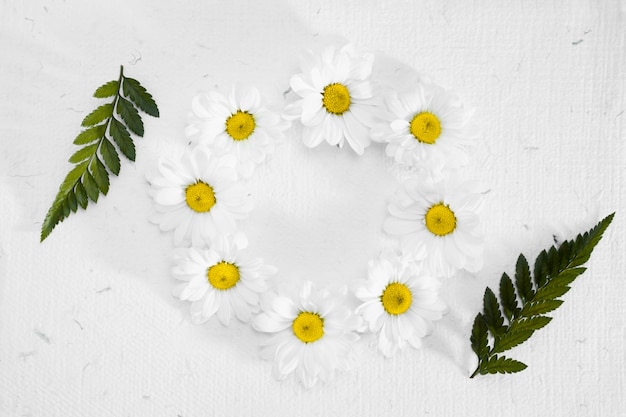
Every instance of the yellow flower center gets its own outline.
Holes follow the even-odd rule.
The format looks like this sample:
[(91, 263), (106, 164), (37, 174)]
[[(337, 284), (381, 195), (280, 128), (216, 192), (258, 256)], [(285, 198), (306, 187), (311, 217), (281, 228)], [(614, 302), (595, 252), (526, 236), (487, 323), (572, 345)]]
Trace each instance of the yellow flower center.
[(237, 112), (231, 115), (226, 122), (226, 132), (231, 136), (233, 140), (239, 141), (247, 139), (255, 130), (256, 124), (253, 115), (245, 111), (237, 110)]
[(239, 270), (237, 266), (229, 262), (222, 261), (208, 268), (207, 277), (210, 284), (215, 288), (219, 290), (227, 290), (236, 285), (240, 278)]
[(390, 283), (385, 289), (381, 297), (382, 304), (386, 312), (393, 315), (397, 315), (405, 313), (410, 307), (412, 303), (412, 293), (406, 285), (399, 283)]
[(185, 191), (185, 197), (187, 205), (193, 210), (199, 213), (207, 212), (215, 205), (216, 201), (215, 195), (212, 187), (199, 180), (195, 183), (188, 186)]
[(296, 337), (304, 343), (311, 343), (320, 339), (324, 333), (323, 327), (324, 321), (317, 313), (305, 312), (300, 312), (298, 316), (294, 320), (292, 324), (292, 329)]
[(338, 83), (328, 84), (324, 89), (322, 101), (324, 106), (328, 112), (337, 115), (341, 115), (349, 109), (351, 102), (350, 94), (348, 88), (342, 84)]
[(441, 132), (441, 125), (439, 119), (433, 114), (429, 112), (422, 112), (417, 114), (416, 114), (410, 123), (410, 133), (420, 142), (428, 144), (434, 144), (439, 137)]
[(454, 231), (456, 227), (456, 218), (453, 211), (446, 205), (439, 203), (440, 204), (433, 205), (427, 212), (425, 216), (425, 221), (427, 229), (432, 233), (438, 236), (444, 236)]

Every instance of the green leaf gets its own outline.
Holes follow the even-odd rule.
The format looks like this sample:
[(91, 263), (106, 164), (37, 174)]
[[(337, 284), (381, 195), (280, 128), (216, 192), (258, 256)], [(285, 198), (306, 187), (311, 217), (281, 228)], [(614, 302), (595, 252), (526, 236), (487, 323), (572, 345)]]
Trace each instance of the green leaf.
[[(144, 126), (136, 107), (157, 118), (159, 114), (158, 108), (153, 98), (137, 80), (125, 77), (122, 65), (118, 80), (105, 83), (96, 89), (93, 97), (100, 98), (114, 97), (111, 102), (98, 107), (83, 119), (82, 124), (86, 129), (79, 133), (73, 143), (82, 147), (73, 153), (69, 159), (71, 163), (77, 164), (70, 172), (62, 183), (56, 196), (43, 221), (40, 238), (42, 242), (49, 235), (56, 225), (80, 207), (86, 209), (90, 199), (96, 203), (100, 193), (107, 194), (110, 187), (109, 171), (118, 176), (120, 169), (120, 160), (118, 149), (133, 162), (136, 156), (135, 147), (128, 129), (138, 136), (144, 136)], [(114, 117), (115, 110), (124, 123)], [(112, 140), (106, 137), (107, 129)], [(122, 91), (130, 100), (122, 97)], [(98, 157), (98, 148), (101, 157)]]
[(86, 170), (89, 161), (84, 161), (74, 167), (67, 175), (60, 187), (59, 194), (67, 194), (74, 186)]
[[(546, 281), (550, 281), (554, 277), (558, 275), (563, 269), (560, 264), (561, 260), (559, 258), (559, 254), (557, 248), (553, 246), (547, 252), (547, 277)], [(545, 282), (540, 285), (543, 286)]]
[(542, 301), (532, 302), (525, 305), (522, 310), (521, 316), (526, 317), (531, 317), (536, 315), (540, 315), (554, 310), (560, 306), (564, 302), (561, 300), (546, 300)]
[(102, 105), (92, 112), (86, 116), (82, 122), (83, 127), (93, 126), (98, 124), (106, 120), (111, 117), (113, 110), (113, 103), (109, 103)]
[(130, 134), (124, 125), (116, 119), (112, 117), (110, 127), (110, 132), (111, 136), (114, 140), (118, 146), (120, 150), (129, 160), (134, 161), (136, 156), (135, 151), (135, 147), (130, 135)]
[(64, 218), (68, 217), (71, 211), (68, 204), (67, 205), (67, 201), (65, 201), (61, 206), (62, 214)]
[(137, 110), (132, 104), (132, 103), (122, 97), (120, 97), (116, 108), (118, 113), (122, 118), (130, 130), (131, 131), (141, 137), (144, 135), (144, 126), (142, 121)]
[(586, 271), (586, 267), (578, 267), (574, 268), (568, 269), (562, 272), (546, 284), (546, 288), (565, 286), (567, 286), (573, 282), (577, 277)]
[(473, 350), (480, 359), (487, 356), (489, 352), (488, 341), (488, 329), (485, 323), (484, 318), (479, 312), (474, 321), (471, 338), (470, 336), (472, 350)]
[(535, 330), (520, 330), (507, 332), (503, 334), (496, 338), (494, 343), (494, 347), (491, 353), (500, 353), (510, 349), (522, 343), (532, 336)]
[(588, 260), (592, 251), (613, 219), (614, 213), (601, 220), (593, 229), (569, 241), (563, 242), (559, 247), (553, 246), (537, 255), (534, 266), (534, 277), (531, 277), (527, 259), (521, 254), (516, 262), (515, 285), (521, 301), (520, 306), (513, 283), (507, 274), (503, 274), (500, 283), (500, 298), (503, 311), (510, 324), (493, 333), (493, 348), (489, 348), (489, 338), (486, 348), (488, 352), (485, 357), (484, 337), (482, 340), (480, 322), (485, 321), (482, 325), (490, 330), (499, 323), (498, 301), (491, 290), (487, 287), (483, 301), (483, 314), (478, 314), (470, 337), (472, 349), (478, 356), (478, 366), (472, 375), (502, 372), (517, 372), (526, 368), (523, 363), (497, 356), (497, 354), (512, 348), (526, 341), (538, 330), (546, 326), (553, 319), (543, 315), (560, 307), (564, 301), (558, 299), (569, 291), (569, 285), (587, 269), (580, 265)]
[(48, 211), (42, 225), (42, 229), (40, 238), (42, 242), (51, 232), (57, 224), (63, 220), (67, 216), (65, 213), (65, 204), (67, 196), (71, 191), (76, 183), (85, 171), (87, 166), (87, 161), (84, 161), (73, 168), (66, 176), (59, 188), (59, 190), (52, 205)]
[(588, 261), (593, 250), (602, 237), (605, 231), (611, 223), (615, 214), (614, 212), (599, 222), (593, 229), (583, 235), (581, 239), (582, 243), (582, 247), (580, 249), (580, 254), (579, 252), (569, 266), (570, 267), (576, 267), (582, 265)]
[(155, 117), (159, 117), (159, 111), (155, 101), (142, 85), (135, 79), (126, 77), (123, 81), (123, 94), (127, 97), (143, 111), (148, 114)]
[(76, 196), (73, 190), (70, 190), (66, 198), (66, 203), (72, 212), (76, 212), (78, 207), (77, 202)]
[(547, 287), (540, 288), (536, 293), (532, 301), (553, 300), (560, 297), (566, 293), (570, 290), (570, 286), (549, 286), (551, 287), (545, 286)]
[(106, 123), (104, 124), (98, 125), (85, 130), (78, 135), (75, 139), (73, 143), (77, 145), (87, 144), (95, 141), (100, 139), (104, 136), (106, 127)]
[(95, 203), (97, 202), (99, 195), (100, 191), (93, 177), (89, 172), (90, 171), (85, 171), (85, 172), (82, 178), (82, 183), (89, 198)]
[(88, 204), (88, 197), (82, 183), (78, 182), (76, 185), (75, 189), (75, 193), (78, 204), (85, 210)]
[(95, 157), (90, 165), (90, 171), (96, 183), (102, 194), (107, 195), (109, 188), (109, 176), (107, 171), (105, 167), (99, 159)]
[(512, 281), (509, 276), (505, 273), (503, 273), (500, 283), (500, 298), (502, 306), (503, 311), (508, 320), (510, 321), (518, 316), (521, 310), (518, 306), (517, 300), (514, 287)]
[(69, 159), (69, 163), (78, 163), (83, 161), (93, 156), (97, 149), (100, 143), (96, 143), (84, 147), (75, 152)]
[(105, 164), (114, 175), (118, 175), (120, 170), (120, 160), (117, 151), (112, 143), (108, 139), (104, 138), (100, 150), (101, 154)]
[(538, 288), (544, 285), (548, 278), (549, 272), (548, 262), (548, 258), (547, 251), (543, 250), (536, 259), (534, 269), (534, 279)]
[(561, 271), (567, 268), (569, 264), (575, 256), (573, 252), (575, 248), (571, 241), (564, 241), (558, 248), (559, 268)]
[(528, 263), (525, 257), (521, 254), (518, 258), (516, 265), (515, 283), (519, 294), (523, 302), (532, 299), (534, 293), (531, 279), (530, 275), (530, 271)]
[(114, 96), (118, 94), (118, 90), (119, 84), (117, 80), (113, 80), (106, 83), (101, 86), (95, 91), (93, 96), (97, 98), (105, 98)]
[(504, 373), (514, 373), (522, 371), (527, 368), (527, 365), (519, 361), (501, 356), (502, 357), (494, 356), (490, 360), (481, 367), (481, 374), (483, 375), (487, 374)]
[(514, 321), (509, 328), (511, 332), (515, 332), (527, 330), (531, 330), (535, 331), (540, 329), (546, 326), (552, 319), (551, 317), (543, 316), (536, 316), (529, 318), (524, 318)]
[(495, 295), (491, 289), (487, 287), (484, 294), (483, 301), (483, 314), (486, 325), (492, 332), (494, 336), (503, 332), (507, 329), (503, 324), (504, 320), (501, 314), (498, 301)]

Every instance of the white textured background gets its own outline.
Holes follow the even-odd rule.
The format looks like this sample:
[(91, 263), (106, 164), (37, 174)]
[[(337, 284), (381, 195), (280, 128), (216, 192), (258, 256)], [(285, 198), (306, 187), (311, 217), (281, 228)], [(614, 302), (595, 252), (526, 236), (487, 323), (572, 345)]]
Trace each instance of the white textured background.
[[(0, 5), (0, 416), (297, 416), (301, 415), (382, 416), (619, 416), (625, 408), (626, 374), (625, 282), (626, 102), (626, 3), (617, 1), (397, 1), (386, 0), (239, 1), (3, 1)], [(443, 291), (451, 310), (420, 351), (408, 351), (388, 361), (374, 351), (369, 337), (359, 343), (360, 367), (308, 392), (292, 381), (279, 383), (270, 376), (270, 364), (257, 359), (256, 345), (263, 338), (239, 323), (226, 329), (216, 323), (196, 327), (188, 322), (187, 307), (169, 296), (171, 236), (162, 234), (145, 219), (151, 208), (143, 176), (157, 157), (181, 141), (191, 98), (198, 92), (217, 87), (223, 91), (233, 82), (259, 86), (268, 97), (280, 99), (296, 66), (295, 54), (333, 39), (346, 39), (381, 52), (424, 73), (458, 92), (472, 108), (484, 132), (470, 173), (491, 188), (484, 216), (489, 263), (478, 277), (458, 277), (445, 283)], [(389, 182), (380, 146), (372, 146), (361, 159), (324, 147), (306, 152), (296, 139), (282, 145), (251, 185), (259, 206), (246, 227), (259, 254), (281, 269), (280, 281), (316, 279), (321, 283), (351, 279), (365, 273), (365, 261), (373, 256)], [(510, 354), (530, 365), (522, 374), (467, 379), (473, 364), (468, 337), (485, 285), (496, 286), (502, 271), (511, 271), (519, 251), (533, 257), (556, 238), (571, 238), (614, 210), (617, 218), (592, 256), (588, 272), (576, 281), (552, 323)], [(155, 95), (162, 114), (160, 119), (145, 118), (146, 138), (138, 140), (137, 164), (124, 163), (106, 198), (62, 223), (42, 245), (38, 238), (42, 220), (66, 172), (81, 119), (99, 103), (89, 95), (104, 81), (117, 78), (120, 63)], [(347, 190), (360, 200), (339, 199)]]

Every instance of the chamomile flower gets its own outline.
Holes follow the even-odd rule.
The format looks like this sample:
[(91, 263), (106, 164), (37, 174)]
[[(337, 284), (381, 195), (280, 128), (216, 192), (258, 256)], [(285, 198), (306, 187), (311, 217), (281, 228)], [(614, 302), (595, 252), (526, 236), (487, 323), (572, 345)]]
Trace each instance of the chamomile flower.
[(232, 316), (243, 322), (249, 322), (253, 314), (259, 311), (259, 294), (265, 291), (267, 279), (276, 272), (276, 268), (264, 264), (262, 259), (249, 259), (243, 249), (248, 245), (244, 235), (237, 234), (230, 238), (222, 236), (216, 239), (209, 249), (188, 248), (176, 250), (173, 272), (175, 278), (185, 282), (175, 287), (173, 293), (177, 298), (191, 302), (190, 312), (194, 323), (203, 323), (215, 315), (223, 325), (229, 325)]
[(352, 345), (358, 338), (356, 331), (362, 321), (345, 304), (346, 290), (331, 294), (328, 290), (317, 291), (310, 282), (306, 282), (295, 299), (286, 296), (274, 294), (268, 300), (263, 312), (254, 319), (253, 326), (257, 331), (273, 334), (262, 347), (261, 356), (266, 359), (274, 361), (273, 370), (277, 379), (283, 379), (293, 372), (306, 387), (312, 387), (318, 380), (327, 381), (331, 379), (336, 369), (345, 369), (349, 367), (353, 350)]
[(406, 182), (404, 188), (388, 207), (390, 215), (384, 223), (384, 229), (387, 233), (400, 237), (403, 248), (409, 250), (426, 251), (427, 255), (425, 261), (432, 272), (438, 276), (450, 276), (460, 269), (476, 272), (482, 267), (483, 257), (483, 241), (480, 221), (478, 213), (483, 201), (484, 193), (477, 184), (469, 183), (456, 184), (449, 179), (438, 183), (420, 182), (413, 180)]
[(325, 140), (332, 145), (343, 146), (345, 140), (357, 154), (361, 155), (370, 143), (369, 131), (375, 120), (377, 109), (371, 77), (374, 57), (371, 53), (359, 53), (353, 45), (347, 45), (339, 49), (333, 46), (328, 47), (318, 56), (310, 52), (301, 62), (301, 73), (293, 75), (290, 81), (291, 89), (299, 96), (298, 100), (287, 107), (285, 117), (289, 119), (299, 119), (303, 126), (303, 142), (308, 147), (315, 147)]
[(163, 159), (159, 161), (158, 172), (147, 177), (152, 186), (151, 195), (156, 204), (156, 212), (151, 219), (164, 231), (174, 230), (174, 243), (178, 245), (190, 243), (194, 246), (210, 245), (213, 238), (221, 234), (228, 235), (237, 229), (237, 220), (245, 218), (252, 209), (252, 204), (246, 192), (238, 182), (234, 158), (227, 156), (217, 158), (202, 149), (197, 148), (192, 151), (185, 153), (181, 159), (175, 162)]
[(186, 134), (190, 137), (192, 141), (210, 149), (218, 155), (230, 154), (236, 158), (238, 171), (241, 177), (247, 178), (251, 176), (256, 166), (264, 161), (267, 155), (272, 154), (275, 148), (275, 142), (284, 138), (284, 131), (290, 126), (278, 113), (270, 110), (256, 88), (252, 88), (244, 92), (239, 91), (234, 87), (228, 97), (215, 91), (195, 97), (192, 103), (193, 120), (186, 130)]
[(436, 278), (424, 274), (417, 263), (413, 262), (407, 257), (388, 254), (384, 254), (380, 258), (369, 262), (368, 277), (366, 283), (356, 290), (355, 295), (363, 302), (356, 310), (368, 325), (370, 331), (378, 334), (378, 348), (385, 356), (390, 357), (410, 345), (415, 348), (420, 348), (422, 339), (432, 331), (432, 322), (440, 319), (445, 310), (445, 306), (438, 296), (439, 282)]
[(441, 87), (430, 83), (421, 83), (411, 90), (390, 94), (386, 99), (389, 113), (387, 122), (376, 125), (372, 132), (376, 140), (387, 142), (386, 153), (398, 163), (428, 172), (436, 179), (441, 179), (441, 171), (445, 168), (459, 168), (468, 162), (468, 150), (473, 144), (478, 135), (477, 129), (470, 122), (473, 111), (464, 108), (457, 96), (448, 92)]

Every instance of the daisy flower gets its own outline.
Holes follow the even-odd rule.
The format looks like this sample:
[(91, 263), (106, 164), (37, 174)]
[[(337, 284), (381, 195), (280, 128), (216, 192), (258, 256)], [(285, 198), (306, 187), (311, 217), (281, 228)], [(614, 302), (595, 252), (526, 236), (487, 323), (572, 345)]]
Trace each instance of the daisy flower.
[(284, 137), (284, 131), (289, 127), (289, 123), (282, 119), (280, 115), (266, 108), (265, 101), (255, 87), (241, 93), (234, 86), (228, 97), (216, 92), (211, 92), (195, 97), (192, 102), (193, 122), (187, 127), (186, 132), (193, 142), (209, 148), (218, 155), (231, 154), (236, 158), (238, 171), (242, 177), (247, 178), (251, 176), (256, 166), (264, 161), (267, 155), (274, 152), (275, 142)]
[(388, 206), (389, 215), (384, 224), (384, 230), (389, 234), (399, 236), (404, 249), (411, 250), (425, 250), (427, 254), (425, 261), (433, 273), (437, 275), (450, 276), (460, 269), (476, 272), (482, 267), (483, 245), (482, 233), (478, 213), (484, 197), (484, 192), (475, 184), (469, 182), (456, 185), (449, 181), (435, 183), (407, 181), (402, 191)]
[(223, 325), (228, 325), (232, 316), (243, 322), (250, 321), (252, 314), (258, 312), (259, 294), (266, 290), (266, 280), (277, 272), (275, 268), (264, 264), (262, 259), (249, 259), (243, 250), (248, 245), (244, 235), (237, 234), (232, 238), (219, 237), (209, 249), (204, 250), (192, 247), (177, 250), (173, 270), (174, 278), (185, 282), (175, 287), (173, 295), (182, 300), (191, 302), (190, 312), (194, 323), (203, 323), (215, 315)]
[(468, 150), (473, 144), (478, 134), (476, 127), (469, 122), (473, 112), (464, 108), (458, 97), (446, 91), (438, 85), (422, 83), (409, 91), (391, 94), (386, 99), (389, 113), (387, 122), (376, 125), (371, 134), (377, 140), (387, 142), (386, 153), (398, 163), (428, 171), (437, 179), (441, 177), (441, 171), (445, 168), (459, 168), (468, 162)]
[(327, 381), (331, 379), (335, 369), (347, 369), (353, 352), (352, 343), (359, 339), (355, 330), (360, 326), (361, 320), (345, 304), (346, 289), (333, 293), (326, 290), (317, 291), (310, 282), (306, 282), (295, 299), (280, 295), (273, 294), (262, 312), (253, 320), (253, 327), (258, 331), (273, 334), (262, 347), (261, 356), (266, 359), (274, 361), (273, 372), (278, 379), (283, 379), (293, 372), (307, 388), (313, 386), (318, 380)]
[(191, 243), (192, 246), (211, 245), (211, 240), (220, 234), (228, 234), (234, 232), (237, 227), (236, 220), (245, 218), (252, 209), (252, 205), (245, 190), (237, 181), (234, 158), (227, 156), (216, 158), (204, 150), (197, 148), (185, 154), (179, 161), (159, 160), (158, 173), (147, 176), (152, 186), (151, 195), (156, 204), (156, 213), (151, 220), (159, 225), (162, 231), (174, 230), (174, 241), (176, 245)]
[(325, 49), (319, 57), (310, 52), (301, 62), (301, 73), (293, 75), (290, 81), (291, 89), (301, 98), (287, 107), (285, 117), (289, 119), (300, 119), (303, 126), (303, 143), (309, 147), (315, 147), (325, 140), (332, 145), (343, 146), (345, 140), (357, 154), (361, 155), (370, 143), (369, 130), (375, 120), (374, 113), (377, 109), (372, 84), (370, 80), (374, 56), (369, 53), (359, 53), (353, 45), (347, 45), (339, 49), (332, 46)]
[(400, 350), (404, 349), (409, 345), (417, 348), (421, 346), (421, 340), (432, 331), (432, 322), (441, 318), (445, 308), (444, 303), (439, 299), (438, 294), (439, 283), (437, 279), (423, 274), (417, 263), (410, 261), (408, 257), (388, 254), (384, 254), (378, 260), (370, 261), (369, 265), (367, 282), (361, 287), (356, 290), (355, 294), (363, 303), (357, 308), (356, 313), (361, 315), (372, 333), (378, 333), (378, 348), (387, 357), (393, 356)]

